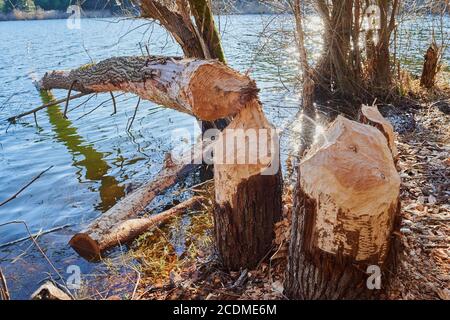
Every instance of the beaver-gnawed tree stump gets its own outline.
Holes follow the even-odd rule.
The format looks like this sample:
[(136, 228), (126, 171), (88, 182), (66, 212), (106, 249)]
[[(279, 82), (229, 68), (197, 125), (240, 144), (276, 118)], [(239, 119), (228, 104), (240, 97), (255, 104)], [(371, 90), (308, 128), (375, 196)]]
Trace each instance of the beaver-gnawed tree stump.
[(258, 99), (254, 99), (245, 106), (222, 133), (215, 147), (214, 162), (215, 194), (215, 209), (214, 216), (216, 245), (224, 267), (229, 270), (236, 270), (255, 267), (270, 250), (274, 236), (274, 224), (280, 220), (282, 211), (281, 199), (282, 189), (282, 177), (280, 165), (278, 136), (274, 127), (269, 123), (265, 117)]
[(430, 89), (435, 85), (436, 80), (436, 76), (439, 71), (440, 66), (439, 65), (439, 61), (441, 53), (441, 50), (434, 41), (427, 50), (426, 54), (424, 56), (424, 63), (421, 77), (420, 81), (420, 85), (425, 88)]
[[(287, 276), (285, 283), (285, 294), (292, 299), (348, 299), (376, 297), (381, 290), (369, 290), (366, 282), (369, 276), (366, 272), (369, 265), (379, 266), (382, 271), (389, 265), (392, 257), (391, 249), (393, 228), (396, 224), (399, 207), (399, 193), (400, 179), (395, 167), (390, 150), (382, 133), (373, 127), (355, 122), (339, 116), (331, 125), (321, 139), (314, 144), (298, 168), (298, 180), (295, 192), (292, 227)], [(383, 275), (381, 279), (382, 286), (387, 282)]]

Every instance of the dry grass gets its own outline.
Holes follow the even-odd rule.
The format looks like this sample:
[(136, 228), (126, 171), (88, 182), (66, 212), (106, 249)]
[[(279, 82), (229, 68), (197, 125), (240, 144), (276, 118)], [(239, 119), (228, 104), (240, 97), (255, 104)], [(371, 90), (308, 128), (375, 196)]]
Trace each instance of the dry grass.
[[(133, 243), (132, 248), (127, 254), (128, 256), (127, 260), (135, 260), (139, 262), (139, 269), (143, 276), (141, 287), (155, 286), (159, 286), (166, 282), (183, 271), (186, 267), (190, 265), (199, 257), (209, 253), (213, 245), (213, 232), (212, 203), (214, 194), (213, 189), (213, 183), (204, 184), (204, 188), (195, 191), (205, 197), (204, 208), (198, 211), (191, 211), (186, 215), (179, 217), (173, 219), (163, 227), (154, 229), (144, 234)], [(182, 237), (183, 244), (176, 246), (178, 237)]]

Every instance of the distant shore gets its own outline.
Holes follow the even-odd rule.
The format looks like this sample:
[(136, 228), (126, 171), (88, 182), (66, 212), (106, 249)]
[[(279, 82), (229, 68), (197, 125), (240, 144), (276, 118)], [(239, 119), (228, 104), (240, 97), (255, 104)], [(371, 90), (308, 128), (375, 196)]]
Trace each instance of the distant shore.
[[(65, 19), (67, 19), (72, 15), (63, 11), (53, 10), (44, 10), (39, 8), (33, 11), (28, 12), (15, 9), (11, 12), (7, 13), (0, 13), (0, 21), (12, 21), (35, 20)], [(225, 10), (227, 14), (269, 14), (274, 13), (274, 10), (265, 4), (257, 3), (245, 3), (234, 7), (232, 11)], [(83, 10), (80, 18), (105, 18), (121, 16), (126, 16), (118, 11), (114, 12), (110, 10)], [(214, 11), (218, 11), (224, 14), (224, 9), (218, 8)], [(127, 11), (126, 15), (130, 15), (130, 11)]]
[[(4, 13), (0, 13), (0, 21), (14, 21), (37, 20), (65, 19), (70, 17), (72, 13), (67, 13), (63, 11), (51, 10), (47, 10), (37, 9), (37, 10), (29, 12), (22, 11), (18, 10), (14, 10), (11, 12), (6, 14)], [(107, 18), (119, 15), (108, 10), (93, 10), (91, 11), (83, 11), (81, 17), (82, 18)]]

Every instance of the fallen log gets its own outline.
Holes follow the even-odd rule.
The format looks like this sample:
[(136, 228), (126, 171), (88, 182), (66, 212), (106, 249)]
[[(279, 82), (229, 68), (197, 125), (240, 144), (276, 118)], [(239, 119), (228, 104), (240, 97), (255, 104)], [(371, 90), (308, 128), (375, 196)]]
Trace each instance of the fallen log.
[(215, 145), (214, 152), (215, 204), (214, 216), (216, 245), (224, 267), (229, 270), (250, 269), (256, 266), (270, 250), (274, 236), (274, 225), (281, 217), (281, 205), (282, 179), (279, 156), (279, 143), (276, 129), (266, 120), (259, 101), (255, 99), (246, 105), (223, 132)]
[(196, 196), (175, 206), (170, 209), (155, 215), (145, 218), (140, 218), (130, 219), (120, 223), (110, 229), (106, 229), (101, 224), (93, 225), (86, 231), (75, 235), (69, 242), (72, 247), (83, 257), (88, 260), (100, 260), (103, 252), (115, 246), (132, 242), (136, 238), (147, 231), (151, 228), (160, 224), (171, 218), (183, 213), (188, 209), (200, 207), (202, 197)]
[(89, 260), (98, 260), (103, 250), (97, 250), (91, 249), (99, 246), (94, 242), (102, 239), (110, 233), (112, 229), (129, 219), (137, 217), (149, 204), (154, 198), (184, 178), (198, 166), (194, 164), (181, 162), (174, 163), (169, 152), (166, 156), (163, 167), (153, 180), (137, 189), (122, 199), (88, 226), (85, 230), (75, 235), (69, 242), (73, 249), (78, 252), (81, 256)]
[(360, 117), (360, 121), (365, 124), (368, 124), (375, 127), (382, 132), (386, 139), (389, 147), (393, 155), (394, 161), (397, 161), (398, 156), (398, 152), (397, 148), (395, 144), (395, 136), (393, 127), (391, 123), (383, 117), (379, 111), (377, 106), (372, 106), (363, 105), (361, 109)]
[(70, 71), (54, 71), (46, 73), (37, 84), (40, 90), (62, 89), (78, 91), (85, 94), (92, 93), (119, 91), (134, 93), (143, 99), (195, 116), (199, 120), (213, 121), (237, 114), (247, 102), (256, 97), (258, 90), (254, 81), (215, 60), (184, 59), (172, 57), (153, 57), (120, 57), (110, 58), (95, 64), (86, 65)]
[(289, 253), (287, 277), (285, 283), (285, 294), (291, 299), (351, 299), (376, 297), (382, 290), (375, 290), (366, 273), (379, 267), (382, 286), (387, 284), (385, 268), (390, 268), (393, 257), (393, 232), (398, 222), (400, 180), (385, 138), (381, 132), (373, 127), (355, 122), (339, 116), (331, 125), (321, 140), (315, 143), (300, 164), (298, 170), (298, 179), (294, 195), (294, 202), (291, 238)]

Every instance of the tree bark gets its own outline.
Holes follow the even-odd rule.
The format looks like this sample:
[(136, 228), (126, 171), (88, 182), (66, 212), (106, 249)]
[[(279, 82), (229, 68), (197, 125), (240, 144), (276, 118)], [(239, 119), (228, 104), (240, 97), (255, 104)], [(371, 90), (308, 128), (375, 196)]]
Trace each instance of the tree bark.
[(313, 79), (313, 70), (308, 63), (306, 47), (305, 46), (305, 35), (303, 25), (303, 19), (302, 4), (300, 0), (294, 0), (292, 7), (295, 19), (295, 27), (296, 25), (295, 33), (297, 46), (299, 53), (299, 63), (302, 70), (302, 131), (301, 135), (303, 140), (299, 151), (300, 157), (308, 147), (309, 148), (313, 141), (315, 130), (315, 125), (314, 123), (316, 115), (316, 111), (314, 105), (314, 99), (315, 83)]
[[(270, 250), (274, 233), (274, 224), (280, 219), (282, 210), (281, 205), (282, 179), (280, 166), (278, 137), (275, 129), (269, 124), (262, 111), (259, 101), (255, 99), (246, 105), (223, 132), (214, 148), (215, 204), (214, 216), (216, 245), (225, 269), (236, 270), (255, 267)], [(257, 138), (260, 133), (267, 139)]]
[(351, 44), (353, 13), (353, 0), (333, 0), (330, 8), (324, 1), (316, 0), (315, 4), (320, 16), (324, 19), (324, 49), (323, 54), (316, 68), (316, 73), (315, 82), (330, 92), (345, 97), (351, 97), (358, 92), (360, 83), (358, 76), (354, 71), (352, 60)]
[(370, 265), (379, 266), (383, 273), (381, 285), (386, 286), (385, 270), (392, 260), (392, 233), (397, 222), (399, 207), (399, 193), (400, 179), (393, 162), (385, 137), (375, 128), (348, 120), (339, 116), (326, 132), (323, 140), (315, 144), (299, 166), (297, 183), (295, 192), (291, 239), (285, 290), (287, 297), (295, 299), (349, 299), (378, 297), (380, 290), (368, 290), (366, 268)]
[(151, 228), (163, 223), (171, 218), (184, 213), (187, 209), (198, 208), (200, 204), (201, 197), (195, 196), (186, 201), (179, 204), (170, 209), (147, 218), (137, 218), (131, 219), (115, 224), (105, 219), (101, 219), (93, 224), (85, 231), (77, 234), (70, 240), (69, 244), (84, 258), (91, 261), (97, 261), (102, 258), (105, 251), (118, 245), (130, 243), (139, 236), (147, 231)]
[(208, 59), (210, 57), (206, 50), (206, 47), (202, 44), (203, 40), (198, 33), (195, 26), (190, 18), (190, 12), (187, 4), (187, 0), (140, 0), (141, 16), (143, 18), (150, 18), (159, 21), (164, 28), (168, 31), (180, 45), (186, 58), (199, 58)]
[(209, 52), (210, 58), (217, 59), (222, 62), (226, 63), (224, 52), (222, 47), (219, 33), (215, 25), (213, 13), (212, 14), (211, 1), (209, 0), (189, 0), (189, 4), (196, 23), (197, 28)]
[[(142, 17), (155, 19), (171, 34), (181, 47), (186, 57), (190, 58), (217, 59), (225, 64), (225, 58), (221, 43), (219, 34), (215, 26), (214, 19), (209, 0), (142, 0), (140, 4)], [(224, 129), (230, 122), (230, 117), (213, 121), (202, 121), (202, 133), (211, 128)], [(194, 17), (195, 23), (191, 20), (191, 15)]]
[(440, 51), (438, 46), (433, 42), (428, 49), (424, 57), (425, 60), (424, 63), (420, 83), (421, 86), (429, 89), (435, 86), (436, 76), (439, 70), (439, 64), (438, 66)]
[(153, 102), (194, 116), (198, 119), (211, 121), (234, 115), (249, 101), (256, 97), (258, 91), (254, 81), (217, 61), (209, 60), (186, 59), (162, 57), (118, 57), (104, 60), (96, 64), (87, 65), (70, 71), (53, 71), (47, 74), (39, 81), (38, 86), (43, 90), (58, 89), (71, 89), (84, 93), (121, 91), (134, 93), (142, 98)]

